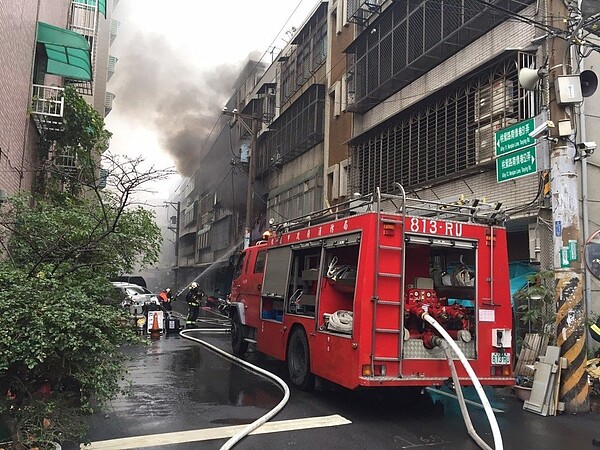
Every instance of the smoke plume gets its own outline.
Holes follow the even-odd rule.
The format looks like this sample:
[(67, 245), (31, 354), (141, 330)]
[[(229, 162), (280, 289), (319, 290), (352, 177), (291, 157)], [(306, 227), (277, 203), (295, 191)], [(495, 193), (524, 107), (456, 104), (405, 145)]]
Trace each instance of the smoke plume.
[(138, 35), (133, 38), (135, 45), (128, 46), (119, 58), (115, 79), (116, 106), (122, 116), (133, 123), (152, 124), (160, 138), (162, 145), (175, 162), (177, 171), (184, 176), (192, 176), (200, 161), (201, 155), (207, 152), (205, 146), (209, 144), (211, 135), (219, 132), (218, 127), (213, 129), (221, 113), (222, 107), (234, 92), (233, 85), (244, 63), (226, 64), (204, 70), (197, 69), (197, 65), (188, 64), (188, 56), (181, 55), (158, 35)]

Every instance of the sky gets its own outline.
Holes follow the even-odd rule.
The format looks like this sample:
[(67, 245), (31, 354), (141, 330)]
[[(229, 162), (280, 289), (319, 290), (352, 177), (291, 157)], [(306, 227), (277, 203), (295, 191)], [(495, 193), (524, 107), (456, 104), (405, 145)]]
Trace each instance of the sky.
[[(173, 168), (183, 175), (191, 175), (198, 155), (220, 115), (223, 105), (233, 93), (232, 84), (249, 58), (262, 60), (270, 64), (274, 55), (288, 42), (292, 26), (299, 29), (320, 0), (219, 0), (210, 2), (198, 0), (120, 0), (112, 16), (120, 22), (118, 33), (109, 53), (118, 58), (114, 75), (108, 83), (108, 90), (116, 95), (111, 113), (106, 117), (106, 128), (113, 133), (110, 148), (111, 152), (134, 157), (143, 156), (146, 166), (160, 169)], [(158, 205), (170, 198), (181, 182), (180, 174), (165, 182), (157, 183), (146, 197), (150, 204)]]

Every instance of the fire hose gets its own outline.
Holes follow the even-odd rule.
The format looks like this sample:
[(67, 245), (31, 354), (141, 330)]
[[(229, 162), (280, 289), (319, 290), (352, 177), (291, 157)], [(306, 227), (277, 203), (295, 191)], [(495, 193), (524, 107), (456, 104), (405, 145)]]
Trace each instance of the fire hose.
[(211, 333), (226, 333), (230, 331), (229, 328), (193, 328), (195, 329), (183, 330), (179, 333), (182, 337), (198, 343), (204, 346), (215, 353), (240, 365), (256, 373), (274, 381), (280, 386), (283, 391), (284, 395), (281, 401), (272, 409), (264, 415), (248, 425), (239, 432), (235, 434), (226, 442), (221, 446), (221, 450), (228, 450), (245, 437), (268, 421), (283, 409), (289, 400), (290, 394), (289, 388), (285, 382), (279, 377), (272, 373), (239, 358), (201, 339), (186, 335), (190, 332)]
[(444, 350), (451, 372), (460, 408), (468, 433), (483, 450), (492, 450), (487, 444), (476, 432), (472, 424), (459, 381), (450, 347), (455, 352), (466, 371), (473, 384), (482, 404), (492, 431), (495, 450), (502, 450), (503, 446), (502, 439), (499, 427), (491, 406), (482, 386), (464, 354), (446, 330), (432, 317), (427, 312), (423, 312), (420, 316), (422, 319), (432, 325), (439, 333), (443, 339), (438, 336), (434, 336), (434, 342)]

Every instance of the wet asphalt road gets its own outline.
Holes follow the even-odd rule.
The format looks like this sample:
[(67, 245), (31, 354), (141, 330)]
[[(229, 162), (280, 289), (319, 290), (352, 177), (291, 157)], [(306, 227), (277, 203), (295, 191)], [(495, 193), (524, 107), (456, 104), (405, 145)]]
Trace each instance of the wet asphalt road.
[[(108, 410), (91, 416), (89, 438), (92, 442), (132, 436), (139, 436), (238, 425), (249, 423), (264, 414), (280, 401), (283, 393), (277, 385), (211, 352), (199, 344), (177, 336), (163, 336), (146, 347), (128, 348), (127, 352), (132, 358), (130, 365), (130, 395), (115, 399)], [(290, 403), (275, 417), (274, 421), (339, 414), (353, 423), (346, 425), (248, 436), (237, 445), (236, 449), (440, 449), (478, 449), (477, 445), (468, 435), (456, 401), (446, 397), (395, 390), (353, 392), (323, 383), (318, 383), (316, 392), (304, 393), (292, 388)], [(592, 449), (592, 438), (600, 438), (600, 417), (594, 414), (564, 415), (556, 417), (544, 417), (522, 410), (522, 403), (511, 395), (508, 389), (490, 390), (488, 394), (493, 407), (505, 411), (497, 414), (505, 449)], [(227, 439), (215, 439), (207, 441), (142, 447), (149, 449), (218, 449)], [(479, 435), (492, 447), (493, 439), (482, 408), (469, 407), (472, 421)], [(247, 360), (286, 379), (285, 364), (251, 352)], [(228, 335), (209, 335), (195, 331), (196, 336), (229, 351)], [(468, 398), (475, 399), (473, 389), (466, 389)]]

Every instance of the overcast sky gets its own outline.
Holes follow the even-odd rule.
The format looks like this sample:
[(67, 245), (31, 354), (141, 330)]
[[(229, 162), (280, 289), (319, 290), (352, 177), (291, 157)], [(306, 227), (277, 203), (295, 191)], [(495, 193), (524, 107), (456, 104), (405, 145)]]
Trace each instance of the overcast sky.
[[(281, 49), (289, 38), (287, 32), (293, 27), (299, 28), (320, 1), (314, 0), (219, 0), (215, 1), (187, 0), (120, 0), (112, 15), (120, 24), (117, 37), (109, 52), (118, 58), (115, 73), (108, 84), (108, 90), (116, 94), (112, 111), (106, 118), (107, 129), (112, 132), (111, 151), (132, 156), (142, 155), (147, 162), (158, 168), (176, 168), (181, 174), (191, 170), (191, 164), (219, 117), (222, 106), (232, 94), (231, 86), (243, 65), (250, 57), (270, 63), (272, 59), (271, 48)], [(156, 205), (167, 199), (179, 183), (179, 176), (169, 182), (153, 187), (157, 192), (150, 202)]]

